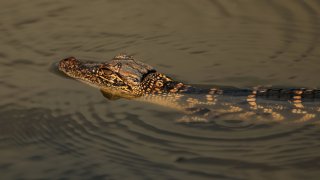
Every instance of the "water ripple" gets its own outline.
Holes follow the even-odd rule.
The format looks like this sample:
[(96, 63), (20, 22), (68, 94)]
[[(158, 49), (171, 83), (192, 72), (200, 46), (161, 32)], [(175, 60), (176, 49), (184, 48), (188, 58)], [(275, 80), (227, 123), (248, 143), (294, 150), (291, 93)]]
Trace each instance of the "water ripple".
[(129, 1), (103, 1), (80, 3), (66, 2), (1, 3), (3, 10), (0, 18), (3, 24), (0, 28), (2, 43), (0, 53), (1, 63), (0, 72), (1, 97), (0, 108), (0, 139), (1, 155), (0, 170), (5, 171), (3, 179), (41, 179), (48, 176), (69, 179), (139, 179), (199, 179), (241, 179), (282, 176), (287, 178), (318, 175), (319, 163), (320, 137), (319, 123), (284, 124), (229, 121), (219, 121), (209, 124), (182, 124), (174, 121), (183, 115), (168, 109), (127, 100), (107, 101), (94, 90), (85, 87), (80, 83), (56, 76), (56, 72), (48, 68), (53, 62), (70, 55), (87, 57), (91, 59), (103, 57), (109, 58), (117, 53), (126, 52), (136, 55), (151, 64), (158, 67), (160, 71), (193, 83), (205, 83), (238, 86), (245, 86), (261, 84), (301, 85), (311, 87), (318, 86), (319, 28), (319, 1), (280, 0), (240, 1), (205, 0), (197, 3), (190, 1), (162, 1), (150, 3), (136, 4)]

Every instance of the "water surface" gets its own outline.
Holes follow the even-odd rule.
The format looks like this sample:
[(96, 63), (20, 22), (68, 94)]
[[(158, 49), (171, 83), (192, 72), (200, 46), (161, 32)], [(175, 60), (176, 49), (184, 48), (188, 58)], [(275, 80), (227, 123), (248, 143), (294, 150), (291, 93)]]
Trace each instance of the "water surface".
[(0, 60), (0, 175), (1, 179), (178, 179), (315, 179), (320, 176), (320, 127), (315, 123), (307, 122), (299, 124), (256, 124), (240, 127), (227, 127), (209, 124), (183, 124), (175, 122), (182, 114), (171, 109), (134, 101), (123, 100), (107, 101), (97, 90), (66, 78), (61, 77), (51, 71), (52, 64), (63, 58), (70, 56), (95, 60), (107, 60), (121, 52), (126, 52), (151, 65), (175, 78), (191, 84), (216, 84), (240, 87), (249, 87), (259, 85), (277, 85), (291, 87), (319, 87), (320, 58), (320, 5), (319, 1), (280, 0), (242, 1), (238, 0), (228, 1), (217, 0), (153, 1), (142, 0), (133, 2), (128, 0), (88, 1), (21, 1), (13, 0), (0, 2)]

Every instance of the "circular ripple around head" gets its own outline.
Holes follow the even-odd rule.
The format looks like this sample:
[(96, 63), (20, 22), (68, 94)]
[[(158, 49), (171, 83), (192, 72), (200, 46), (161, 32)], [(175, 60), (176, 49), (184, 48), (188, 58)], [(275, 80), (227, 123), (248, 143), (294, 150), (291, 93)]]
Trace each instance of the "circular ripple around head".
[[(291, 125), (285, 124), (265, 124), (245, 126), (240, 128), (228, 127), (215, 124), (186, 124), (173, 122), (181, 116), (177, 112), (155, 106), (150, 106), (145, 103), (138, 103), (126, 100), (114, 101), (107, 101), (100, 95), (95, 97), (87, 96), (82, 92), (56, 91), (38, 94), (39, 97), (54, 97), (58, 94), (65, 94), (64, 98), (57, 101), (48, 99), (55, 110), (40, 108), (23, 109), (12, 107), (1, 108), (1, 117), (7, 117), (2, 120), (1, 127), (6, 130), (0, 132), (4, 145), (35, 146), (44, 146), (53, 150), (60, 155), (67, 155), (69, 163), (78, 163), (82, 161), (93, 163), (91, 168), (121, 166), (131, 172), (148, 172), (152, 174), (157, 173), (157, 168), (161, 167), (165, 172), (174, 171), (178, 173), (199, 173), (203, 176), (224, 177), (214, 167), (224, 164), (224, 168), (232, 168), (236, 164), (243, 164), (246, 168), (254, 167), (258, 170), (269, 169), (275, 169), (282, 165), (291, 166), (297, 166), (306, 161), (312, 163), (311, 159), (315, 157), (315, 151), (319, 149), (316, 142), (318, 138), (319, 128), (308, 123)], [(312, 151), (307, 154), (302, 151), (293, 151), (308, 147), (313, 147)], [(83, 168), (84, 164), (69, 169), (76, 169)], [(195, 170), (193, 166), (207, 167)], [(70, 101), (67, 105), (58, 101)], [(208, 170), (208, 164), (213, 165)], [(38, 99), (34, 95), (32, 99)], [(105, 162), (110, 162), (107, 166)]]

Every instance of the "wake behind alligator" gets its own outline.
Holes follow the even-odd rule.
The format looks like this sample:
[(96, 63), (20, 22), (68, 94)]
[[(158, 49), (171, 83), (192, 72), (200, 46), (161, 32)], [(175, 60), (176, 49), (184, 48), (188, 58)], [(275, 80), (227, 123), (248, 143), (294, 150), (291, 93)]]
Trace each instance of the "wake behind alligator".
[(132, 99), (153, 103), (176, 109), (185, 113), (185, 115), (177, 121), (182, 122), (212, 122), (220, 120), (237, 121), (272, 122), (299, 122), (314, 121), (320, 118), (320, 89), (290, 88), (270, 88), (258, 87), (250, 89), (242, 89), (226, 87), (218, 87), (204, 88), (191, 86), (175, 80), (159, 72), (151, 66), (134, 59), (133, 57), (125, 54), (121, 54), (114, 57), (111, 61), (102, 63), (94, 62), (81, 61), (73, 57), (66, 58), (59, 62), (59, 70), (63, 72), (68, 76), (100, 89), (104, 96), (113, 100), (121, 98)]

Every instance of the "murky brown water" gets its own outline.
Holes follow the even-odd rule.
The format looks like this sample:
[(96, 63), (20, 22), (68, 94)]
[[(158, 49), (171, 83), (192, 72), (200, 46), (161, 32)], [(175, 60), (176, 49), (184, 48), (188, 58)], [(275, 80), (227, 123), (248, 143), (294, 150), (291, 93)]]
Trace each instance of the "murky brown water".
[(280, 0), (236, 0), (230, 1), (218, 0), (152, 1), (142, 0), (133, 2), (128, 0), (90, 1), (14, 1), (0, 2), (0, 87), (0, 179), (193, 179), (317, 179), (320, 175), (320, 126), (310, 123), (249, 126), (241, 128), (180, 124), (173, 121), (182, 115), (176, 111), (153, 105), (128, 100), (108, 101), (97, 90), (77, 82), (58, 76), (50, 70), (52, 64), (65, 57), (70, 56), (96, 60), (109, 59), (120, 52), (127, 52), (156, 67), (161, 71), (185, 82), (196, 84), (216, 84), (243, 87), (258, 85), (272, 85), (310, 87), (320, 87), (319, 75), (320, 69), (320, 1)]

